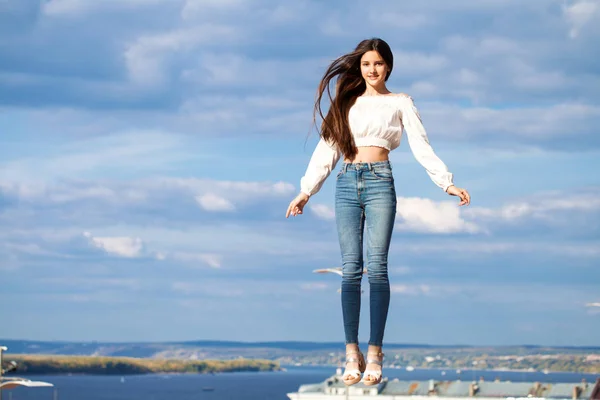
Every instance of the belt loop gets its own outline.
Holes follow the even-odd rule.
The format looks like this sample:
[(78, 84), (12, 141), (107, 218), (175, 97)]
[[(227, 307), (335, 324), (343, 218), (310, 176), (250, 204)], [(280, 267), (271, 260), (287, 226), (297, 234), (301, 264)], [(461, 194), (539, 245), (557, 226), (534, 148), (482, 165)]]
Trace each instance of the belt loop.
[(366, 163), (368, 164), (369, 171), (372, 172), (373, 170), (372, 163), (370, 162)]

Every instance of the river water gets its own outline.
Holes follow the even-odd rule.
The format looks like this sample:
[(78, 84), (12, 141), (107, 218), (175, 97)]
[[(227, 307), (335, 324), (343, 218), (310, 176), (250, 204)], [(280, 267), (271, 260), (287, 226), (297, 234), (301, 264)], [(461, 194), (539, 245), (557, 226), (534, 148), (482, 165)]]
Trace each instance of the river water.
[[(321, 382), (335, 373), (336, 367), (288, 367), (286, 372), (248, 372), (199, 375), (183, 374), (170, 374), (115, 376), (61, 375), (27, 376), (30, 380), (40, 380), (54, 384), (54, 388), (21, 388), (3, 392), (3, 400), (287, 400), (286, 393), (296, 391), (300, 384)], [(482, 377), (487, 380), (497, 379), (514, 381), (569, 382), (580, 382), (583, 378), (593, 384), (598, 376), (589, 374), (528, 372), (508, 371), (478, 371), (466, 370), (458, 374), (455, 370), (419, 369), (408, 371), (401, 369), (385, 369), (385, 377), (412, 380), (451, 380), (458, 379), (470, 381)]]

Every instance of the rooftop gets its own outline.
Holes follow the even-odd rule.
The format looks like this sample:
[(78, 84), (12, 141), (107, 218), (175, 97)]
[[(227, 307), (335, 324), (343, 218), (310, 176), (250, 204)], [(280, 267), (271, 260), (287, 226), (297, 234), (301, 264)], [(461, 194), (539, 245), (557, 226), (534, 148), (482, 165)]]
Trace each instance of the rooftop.
[(436, 380), (414, 381), (403, 381), (396, 379), (390, 380), (384, 379), (378, 386), (366, 386), (362, 382), (347, 388), (340, 375), (336, 374), (319, 383), (301, 385), (297, 393), (304, 394), (343, 395), (348, 391), (348, 395), (375, 395), (398, 396), (431, 396), (449, 398), (514, 398), (559, 399), (577, 400), (600, 399), (600, 378), (594, 383), (585, 382), (575, 383), (512, 382), (508, 381), (440, 381)]

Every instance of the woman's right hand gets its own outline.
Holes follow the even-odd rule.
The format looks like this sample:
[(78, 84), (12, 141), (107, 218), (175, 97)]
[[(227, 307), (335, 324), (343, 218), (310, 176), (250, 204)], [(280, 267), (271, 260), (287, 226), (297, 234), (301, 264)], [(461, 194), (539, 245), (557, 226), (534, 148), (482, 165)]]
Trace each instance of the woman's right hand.
[(303, 213), (303, 209), (309, 199), (308, 195), (302, 192), (301, 192), (291, 201), (286, 213), (286, 217), (287, 219), (290, 215), (295, 216)]
[(470, 196), (467, 190), (451, 185), (451, 186), (447, 188), (446, 192), (451, 195), (460, 197), (461, 202), (460, 200), (459, 206), (468, 205), (470, 204)]

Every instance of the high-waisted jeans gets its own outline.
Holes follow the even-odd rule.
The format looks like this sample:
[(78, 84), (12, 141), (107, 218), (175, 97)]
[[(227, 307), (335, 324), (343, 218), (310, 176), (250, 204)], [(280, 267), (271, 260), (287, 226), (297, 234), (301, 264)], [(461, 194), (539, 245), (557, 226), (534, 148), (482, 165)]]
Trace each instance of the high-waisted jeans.
[(363, 271), (363, 234), (366, 226), (366, 242), (367, 272), (370, 291), (370, 345), (382, 346), (390, 299), (390, 287), (388, 277), (388, 252), (393, 229), (396, 210), (396, 196), (393, 177), (389, 161), (367, 163), (344, 163), (336, 178), (335, 211), (343, 269), (341, 298), (346, 344), (358, 342), (359, 319), (361, 304), (361, 282)]

